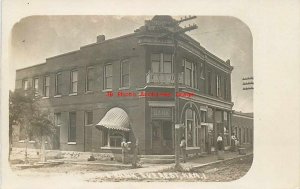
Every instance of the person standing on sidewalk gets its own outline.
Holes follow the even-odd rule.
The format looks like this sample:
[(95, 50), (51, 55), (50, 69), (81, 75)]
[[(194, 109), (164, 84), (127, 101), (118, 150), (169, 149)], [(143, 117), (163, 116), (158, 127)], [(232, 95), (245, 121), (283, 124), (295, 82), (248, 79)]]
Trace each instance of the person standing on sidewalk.
[(186, 161), (186, 142), (185, 137), (182, 137), (180, 143), (180, 147), (183, 160), (184, 164)]
[(235, 152), (236, 150), (236, 141), (237, 139), (234, 132), (231, 137), (231, 151)]
[(222, 151), (223, 149), (223, 139), (221, 135), (221, 134), (220, 132), (217, 139), (217, 143), (218, 151)]
[(223, 138), (220, 132), (217, 139), (217, 150), (218, 160), (224, 160), (224, 153), (223, 148), (224, 150), (223, 145)]

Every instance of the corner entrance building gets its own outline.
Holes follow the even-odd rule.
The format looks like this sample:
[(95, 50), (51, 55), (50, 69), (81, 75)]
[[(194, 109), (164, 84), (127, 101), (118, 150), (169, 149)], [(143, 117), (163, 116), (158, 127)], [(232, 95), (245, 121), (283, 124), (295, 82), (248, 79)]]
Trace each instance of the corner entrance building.
[[(16, 77), (16, 89), (32, 87), (42, 96), (42, 108), (50, 110), (55, 118), (55, 122), (57, 129), (57, 137), (53, 139), (51, 149), (94, 152), (106, 152), (121, 153), (121, 143), (124, 137), (127, 141), (135, 142), (138, 138), (140, 154), (174, 154), (174, 109), (175, 105), (174, 96), (175, 83), (174, 66), (178, 72), (178, 82), (179, 86), (178, 101), (178, 119), (185, 127), (182, 135), (187, 139), (187, 153), (198, 153), (209, 152), (215, 148), (217, 135), (221, 133), (224, 137), (225, 147), (230, 145), (232, 104), (231, 99), (231, 73), (233, 68), (229, 61), (224, 61), (211, 53), (186, 34), (179, 34), (176, 56), (174, 58), (174, 41), (168, 36), (160, 37), (166, 33), (166, 28), (179, 29), (177, 25), (172, 24), (177, 21), (169, 16), (154, 16), (151, 20), (147, 20), (144, 25), (130, 34), (107, 40), (103, 35), (97, 36), (97, 42), (82, 47), (78, 50), (46, 59), (45, 63), (22, 69), (17, 70)], [(21, 142), (15, 141), (15, 146), (22, 146)]]

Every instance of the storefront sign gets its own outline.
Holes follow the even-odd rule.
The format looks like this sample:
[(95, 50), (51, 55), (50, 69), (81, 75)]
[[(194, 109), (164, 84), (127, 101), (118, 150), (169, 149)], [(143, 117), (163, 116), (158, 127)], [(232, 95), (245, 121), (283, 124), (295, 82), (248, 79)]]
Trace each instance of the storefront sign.
[(151, 108), (152, 118), (170, 118), (171, 120), (172, 116), (172, 109), (168, 107), (161, 107), (157, 108), (159, 107), (155, 108), (153, 108), (155, 107)]

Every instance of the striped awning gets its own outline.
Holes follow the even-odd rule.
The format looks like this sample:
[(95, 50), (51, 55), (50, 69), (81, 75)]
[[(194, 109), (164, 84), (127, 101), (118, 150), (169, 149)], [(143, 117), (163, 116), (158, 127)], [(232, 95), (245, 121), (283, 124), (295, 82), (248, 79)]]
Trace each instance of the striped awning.
[(116, 107), (111, 109), (110, 109), (96, 126), (97, 127), (105, 127), (105, 128), (118, 130), (125, 131), (129, 131), (129, 119), (128, 115), (123, 109)]

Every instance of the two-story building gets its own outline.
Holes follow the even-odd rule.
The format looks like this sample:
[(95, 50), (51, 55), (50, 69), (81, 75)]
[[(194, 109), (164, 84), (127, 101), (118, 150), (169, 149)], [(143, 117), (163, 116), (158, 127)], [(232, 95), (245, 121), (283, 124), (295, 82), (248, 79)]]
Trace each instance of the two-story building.
[(176, 57), (174, 57), (174, 41), (168, 36), (163, 38), (159, 37), (166, 32), (164, 27), (170, 27), (175, 20), (169, 16), (154, 16), (152, 20), (145, 21), (145, 25), (130, 34), (115, 38), (106, 40), (104, 35), (97, 36), (97, 42), (82, 47), (78, 50), (46, 59), (45, 63), (22, 69), (17, 70), (16, 77), (16, 89), (32, 86), (42, 97), (43, 108), (50, 110), (54, 116), (57, 129), (57, 141), (53, 141), (53, 149), (99, 152), (120, 152), (120, 147), (123, 136), (130, 141), (139, 140), (139, 150), (141, 154), (174, 154), (174, 128), (175, 88), (174, 67), (178, 72), (178, 82), (180, 94), (193, 94), (192, 96), (178, 95), (178, 120), (185, 125), (184, 134), (187, 141), (187, 151), (199, 152), (209, 152), (215, 145), (217, 136), (220, 132), (225, 137), (225, 145), (230, 145), (232, 111), (231, 90), (231, 73), (233, 68), (228, 61), (224, 61), (211, 53), (186, 34), (180, 34), (177, 39)]

